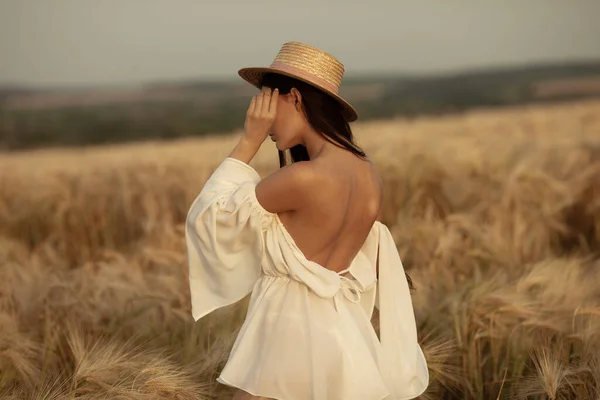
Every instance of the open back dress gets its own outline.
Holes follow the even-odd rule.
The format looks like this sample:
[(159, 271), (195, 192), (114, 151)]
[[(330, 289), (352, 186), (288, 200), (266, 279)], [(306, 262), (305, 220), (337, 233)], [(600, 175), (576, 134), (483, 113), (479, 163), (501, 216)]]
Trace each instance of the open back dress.
[[(256, 199), (255, 188), (261, 177), (251, 166), (234, 158), (226, 158), (213, 173), (192, 205), (188, 213), (186, 224), (192, 315), (196, 321), (216, 309), (235, 303), (251, 293), (247, 314), (229, 356), (228, 360), (217, 381), (255, 395), (280, 400), (351, 400), (412, 399), (423, 393), (428, 386), (429, 376), (426, 360), (418, 343), (414, 313), (407, 280), (393, 237), (384, 223), (375, 222), (360, 251), (346, 270), (335, 272), (307, 259), (276, 214), (266, 211)], [(379, 312), (379, 338), (370, 320), (375, 306)]]

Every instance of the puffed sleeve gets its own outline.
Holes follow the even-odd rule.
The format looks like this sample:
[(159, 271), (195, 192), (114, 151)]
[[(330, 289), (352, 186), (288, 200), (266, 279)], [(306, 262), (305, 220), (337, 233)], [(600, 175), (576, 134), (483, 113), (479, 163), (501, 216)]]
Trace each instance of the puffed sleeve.
[(191, 206), (186, 219), (185, 232), (188, 255), (189, 279), (191, 297), (192, 315), (196, 321), (216, 309), (235, 303), (250, 293), (260, 274), (264, 246), (262, 232), (262, 223), (269, 214), (261, 207), (256, 198), (255, 188), (260, 179), (258, 173), (247, 164), (233, 158), (226, 158), (213, 173)]

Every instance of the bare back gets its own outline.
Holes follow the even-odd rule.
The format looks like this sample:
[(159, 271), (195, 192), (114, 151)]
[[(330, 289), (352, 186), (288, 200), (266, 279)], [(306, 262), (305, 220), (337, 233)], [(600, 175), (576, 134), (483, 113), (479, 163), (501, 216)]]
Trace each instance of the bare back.
[(347, 268), (361, 248), (379, 214), (382, 196), (382, 187), (381, 180), (372, 162), (360, 159), (350, 153), (343, 151), (311, 161), (317, 169), (322, 183), (319, 190), (310, 194), (308, 203), (299, 210), (279, 214), (281, 221), (307, 259), (317, 263), (326, 268), (338, 272)]

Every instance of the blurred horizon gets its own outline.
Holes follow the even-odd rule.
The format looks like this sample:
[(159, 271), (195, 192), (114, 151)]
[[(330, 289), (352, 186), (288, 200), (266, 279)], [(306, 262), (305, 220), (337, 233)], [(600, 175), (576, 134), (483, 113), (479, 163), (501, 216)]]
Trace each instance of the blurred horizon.
[(204, 4), (188, 0), (175, 2), (131, 0), (125, 3), (113, 1), (50, 0), (38, 2), (0, 0), (0, 87), (55, 88), (75, 88), (142, 85), (156, 82), (215, 81), (237, 81), (240, 67), (269, 65), (283, 42), (297, 40), (318, 47), (336, 56), (346, 67), (346, 77), (379, 75), (442, 76), (468, 72), (543, 65), (560, 65), (600, 61), (600, 25), (595, 17), (600, 14), (600, 1), (582, 0), (566, 3), (559, 0), (530, 0), (526, 4), (511, 0), (500, 3), (464, 1), (457, 5), (435, 0), (425, 2), (407, 1), (380, 4), (375, 8), (367, 3), (331, 1), (325, 5), (314, 0), (304, 1), (300, 9), (267, 0)]
[[(573, 60), (538, 62), (532, 62), (528, 64), (519, 64), (488, 66), (483, 66), (435, 72), (424, 73), (405, 71), (362, 71), (358, 72), (346, 71), (342, 85), (342, 90), (346, 89), (344, 85), (373, 80), (379, 82), (387, 79), (398, 80), (420, 80), (425, 81), (446, 80), (456, 78), (464, 78), (471, 75), (490, 75), (499, 74), (522, 73), (532, 70), (564, 70), (587, 68), (598, 70), (600, 66), (600, 56), (593, 58)], [(61, 91), (65, 92), (78, 91), (131, 90), (165, 86), (206, 85), (249, 85), (239, 77), (236, 70), (233, 75), (219, 76), (203, 76), (155, 78), (144, 81), (118, 82), (113, 83), (91, 82), (86, 83), (60, 84), (10, 83), (0, 82), (0, 91), (24, 90), (34, 92)]]

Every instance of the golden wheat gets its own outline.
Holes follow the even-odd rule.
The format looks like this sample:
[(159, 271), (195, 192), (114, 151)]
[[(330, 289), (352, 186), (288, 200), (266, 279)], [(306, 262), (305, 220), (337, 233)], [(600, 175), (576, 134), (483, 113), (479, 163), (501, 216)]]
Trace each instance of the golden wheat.
[[(384, 222), (390, 227), (417, 288), (414, 299), (419, 331), (433, 379), (425, 398), (470, 399), (520, 398), (541, 399), (598, 399), (600, 392), (600, 100), (569, 104), (475, 111), (464, 114), (355, 124), (356, 138), (380, 169), (385, 185)], [(0, 395), (8, 399), (116, 398), (147, 399), (228, 399), (232, 391), (214, 382), (244, 316), (246, 301), (213, 313), (198, 323), (191, 322), (183, 223), (189, 206), (216, 165), (228, 154), (240, 132), (223, 137), (69, 150), (41, 150), (0, 156)], [(264, 175), (277, 168), (276, 152), (271, 144), (264, 146), (252, 164)]]

